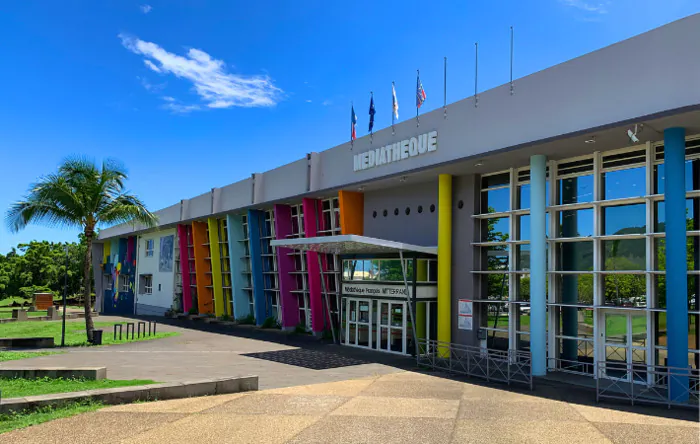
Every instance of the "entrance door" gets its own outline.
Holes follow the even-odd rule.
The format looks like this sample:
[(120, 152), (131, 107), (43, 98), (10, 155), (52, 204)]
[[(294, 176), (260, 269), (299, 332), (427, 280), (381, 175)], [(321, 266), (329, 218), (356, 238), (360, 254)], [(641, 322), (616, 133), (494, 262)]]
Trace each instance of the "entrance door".
[(406, 302), (378, 301), (378, 307), (377, 350), (406, 354)]
[(364, 299), (346, 298), (347, 327), (345, 334), (345, 343), (349, 345), (372, 348), (372, 335), (373, 331), (372, 324), (372, 305), (371, 300)]
[(603, 359), (608, 363), (605, 368), (605, 377), (620, 379), (625, 381), (646, 382), (647, 378), (646, 368), (647, 354), (647, 339), (648, 335), (646, 314), (629, 311), (613, 310), (604, 311), (604, 342), (603, 346), (604, 354)]

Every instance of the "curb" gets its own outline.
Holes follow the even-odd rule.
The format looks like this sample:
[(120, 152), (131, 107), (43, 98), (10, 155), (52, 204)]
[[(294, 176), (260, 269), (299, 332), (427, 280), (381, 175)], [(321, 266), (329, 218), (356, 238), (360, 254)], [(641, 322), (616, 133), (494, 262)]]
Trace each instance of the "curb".
[(99, 401), (108, 405), (131, 403), (137, 401), (149, 401), (175, 399), (253, 391), (258, 391), (258, 376), (243, 376), (241, 377), (209, 379), (194, 381), (156, 384), (106, 389), (91, 390), (76, 392), (51, 394), (18, 398), (12, 398), (2, 399), (0, 403), (0, 414), (30, 410), (46, 406), (60, 406), (70, 403), (90, 400)]

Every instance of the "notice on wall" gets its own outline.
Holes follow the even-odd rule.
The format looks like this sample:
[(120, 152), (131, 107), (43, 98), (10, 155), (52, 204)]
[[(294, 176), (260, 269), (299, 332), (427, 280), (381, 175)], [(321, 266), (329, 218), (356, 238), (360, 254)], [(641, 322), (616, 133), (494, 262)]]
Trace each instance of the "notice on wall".
[(458, 302), (458, 328), (462, 330), (467, 330), (471, 331), (473, 328), (473, 300), (461, 299)]

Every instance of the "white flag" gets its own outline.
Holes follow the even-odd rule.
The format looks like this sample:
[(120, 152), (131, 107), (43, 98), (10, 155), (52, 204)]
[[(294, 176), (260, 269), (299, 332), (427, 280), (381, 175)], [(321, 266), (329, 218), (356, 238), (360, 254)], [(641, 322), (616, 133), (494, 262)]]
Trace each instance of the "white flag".
[(392, 107), (394, 116), (397, 121), (399, 119), (398, 110), (399, 107), (398, 102), (396, 97), (395, 86), (393, 82), (392, 83)]

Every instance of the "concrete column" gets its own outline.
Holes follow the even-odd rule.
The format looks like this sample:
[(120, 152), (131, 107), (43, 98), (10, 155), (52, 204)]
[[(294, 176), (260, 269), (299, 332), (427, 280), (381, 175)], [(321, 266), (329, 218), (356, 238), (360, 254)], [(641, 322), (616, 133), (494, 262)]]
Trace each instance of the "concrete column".
[(249, 242), (251, 268), (255, 317), (256, 325), (261, 326), (267, 317), (271, 315), (271, 308), (268, 309), (265, 297), (264, 286), (263, 263), (262, 265), (261, 225), (264, 224), (264, 212), (259, 210), (248, 210), (248, 220)]
[(227, 215), (227, 224), (229, 243), (229, 255), (231, 274), (232, 295), (233, 301), (233, 315), (235, 319), (239, 319), (244, 318), (251, 314), (247, 290), (243, 289), (248, 285), (245, 273), (247, 268), (245, 264), (244, 258), (247, 254), (244, 241), (246, 238), (243, 228), (242, 215)]
[(192, 306), (192, 298), (189, 261), (190, 263), (187, 230), (187, 226), (180, 223), (177, 227), (178, 242), (180, 253), (180, 263), (182, 282), (182, 303), (183, 313), (188, 313)]
[[(276, 255), (277, 259), (279, 279), (280, 299), (282, 318), (282, 328), (285, 330), (292, 330), (300, 323), (298, 301), (295, 294), (291, 292), (297, 290), (295, 276), (292, 274), (295, 270), (294, 258), (290, 255), (294, 250), (287, 248), (282, 248), (278, 247)], [(287, 239), (293, 233), (292, 224), (291, 207), (287, 205), (274, 204), (275, 220), (275, 229), (276, 239), (281, 240)]]
[[(318, 260), (318, 253), (310, 251), (306, 253), (307, 263), (310, 309), (311, 307), (312, 332), (316, 335), (322, 334), (324, 327), (324, 320), (327, 316), (324, 312), (321, 285), (321, 270)], [(320, 223), (319, 219), (321, 216), (320, 201), (316, 199), (304, 198), (302, 204), (304, 219), (304, 226), (305, 236), (309, 238), (317, 236)]]
[[(668, 349), (668, 366), (686, 369), (688, 365), (688, 324), (686, 226), (685, 187), (685, 128), (668, 128), (664, 132), (665, 192), (666, 272), (667, 337)], [(688, 399), (688, 376), (671, 376), (669, 387), (671, 399), (677, 401), (684, 401)]]
[(533, 376), (544, 376), (546, 372), (546, 272), (546, 171), (547, 158), (543, 155), (533, 155), (530, 160), (531, 176), (530, 197), (531, 204), (530, 213), (531, 228), (530, 239), (531, 244), (530, 269), (531, 304), (530, 343), (532, 360), (531, 369)]

